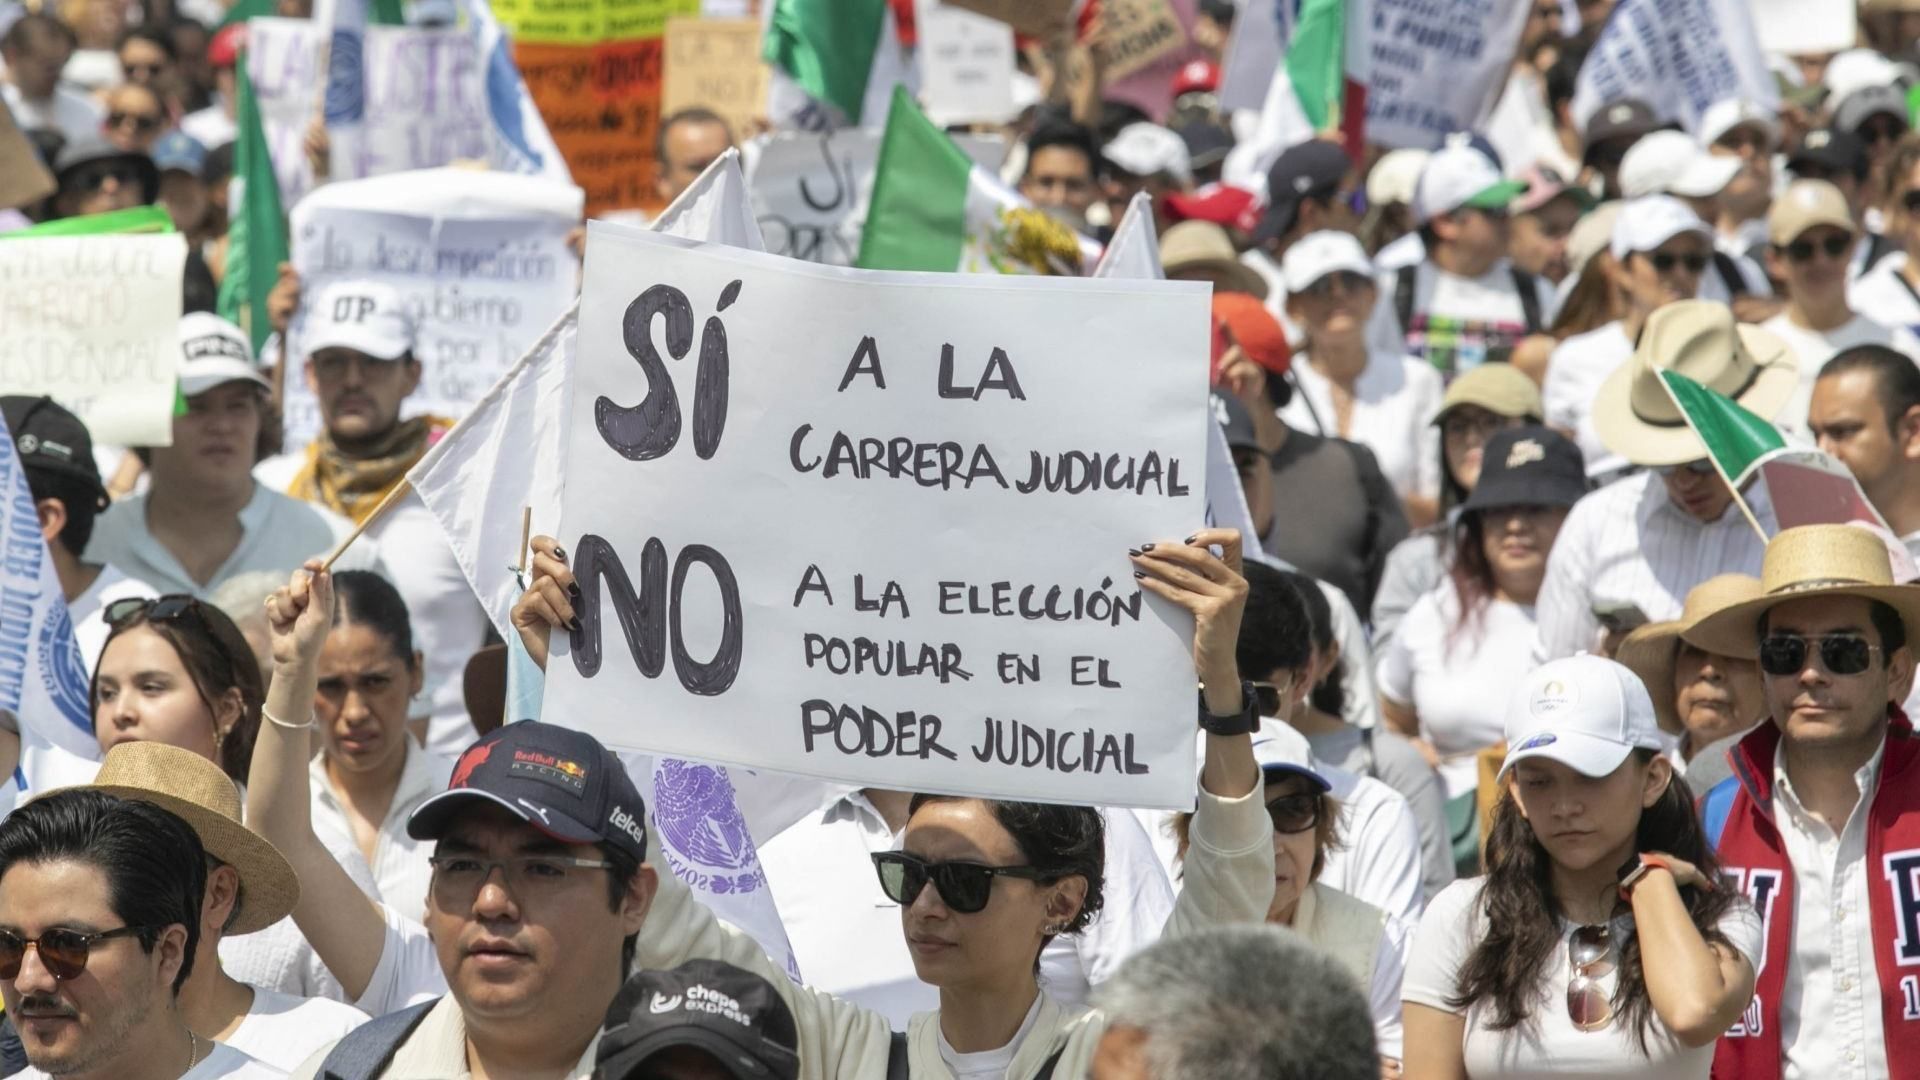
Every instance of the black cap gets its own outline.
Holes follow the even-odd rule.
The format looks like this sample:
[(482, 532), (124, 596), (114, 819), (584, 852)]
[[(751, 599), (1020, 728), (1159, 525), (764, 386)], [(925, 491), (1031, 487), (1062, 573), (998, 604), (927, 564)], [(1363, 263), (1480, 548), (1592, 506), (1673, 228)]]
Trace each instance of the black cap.
[(1485, 444), (1479, 481), (1462, 507), (1463, 511), (1489, 510), (1517, 506), (1570, 507), (1588, 492), (1584, 458), (1577, 446), (1559, 433), (1539, 425), (1497, 431)]
[(648, 1059), (668, 1049), (691, 1046), (710, 1053), (735, 1080), (793, 1080), (798, 1076), (797, 1026), (788, 1007), (768, 980), (722, 961), (696, 958), (668, 971), (641, 971), (628, 980), (610, 1005), (596, 1053), (596, 1080), (628, 1080), (639, 1077)]
[(64, 188), (69, 175), (83, 166), (96, 162), (112, 160), (123, 161), (135, 170), (142, 188), (142, 204), (151, 204), (158, 195), (160, 172), (146, 153), (122, 150), (109, 143), (104, 137), (94, 134), (86, 134), (66, 144), (56, 156), (54, 170), (57, 182)]
[(1336, 188), (1351, 168), (1351, 162), (1340, 145), (1316, 137), (1289, 148), (1275, 161), (1268, 174), (1268, 208), (1252, 238), (1254, 245), (1264, 244), (1287, 232), (1294, 225), (1299, 201), (1310, 193)]
[(1601, 143), (1617, 139), (1636, 140), (1653, 131), (1669, 126), (1660, 120), (1650, 105), (1638, 99), (1622, 98), (1605, 103), (1589, 118), (1583, 136), (1583, 163), (1589, 164), (1593, 149)]
[(1177, 132), (1187, 147), (1191, 168), (1195, 170), (1205, 169), (1222, 162), (1235, 143), (1232, 133), (1222, 125), (1208, 121), (1196, 121), (1180, 127)]
[(1260, 449), (1251, 415), (1242, 403), (1231, 394), (1215, 392), (1211, 396), (1211, 403), (1215, 420), (1222, 428), (1229, 449)]
[(438, 840), (461, 812), (481, 803), (502, 807), (539, 831), (565, 843), (607, 844), (627, 852), (638, 862), (645, 861), (647, 844), (644, 802), (619, 759), (588, 734), (536, 721), (524, 721), (505, 725), (472, 745), (458, 759), (447, 789), (421, 803), (408, 819), (407, 832), (413, 839)]
[(47, 397), (0, 396), (0, 413), (13, 440), (21, 463), (26, 469), (73, 479), (91, 488), (96, 497), (96, 509), (105, 509), (110, 501), (94, 459), (90, 433), (77, 416)]
[(1810, 167), (1837, 174), (1846, 174), (1864, 180), (1871, 166), (1866, 145), (1856, 134), (1842, 129), (1826, 128), (1809, 132), (1803, 139), (1800, 147), (1789, 159), (1788, 168), (1797, 174)]

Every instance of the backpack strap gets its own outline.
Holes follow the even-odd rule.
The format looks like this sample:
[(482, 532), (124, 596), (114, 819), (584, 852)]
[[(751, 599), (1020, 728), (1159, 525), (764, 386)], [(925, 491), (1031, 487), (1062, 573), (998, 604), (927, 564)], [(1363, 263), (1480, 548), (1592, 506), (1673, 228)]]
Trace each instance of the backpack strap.
[(1738, 776), (1725, 779), (1708, 791), (1701, 801), (1701, 815), (1709, 848), (1717, 851), (1739, 789)]
[(1530, 336), (1543, 332), (1544, 326), (1536, 276), (1515, 266), (1509, 268), (1522, 308), (1526, 334)]
[(1034, 1080), (1051, 1080), (1064, 1054), (1066, 1047), (1063, 1045), (1058, 1049), (1046, 1060), (1041, 1068), (1035, 1075)]
[(904, 1032), (892, 1032), (890, 1037), (886, 1070), (886, 1080), (909, 1080), (908, 1038)]
[(1395, 274), (1394, 306), (1403, 338), (1412, 332), (1411, 323), (1415, 301), (1418, 264), (1410, 264), (1401, 267)]
[(436, 998), (371, 1020), (350, 1032), (336, 1043), (321, 1065), (317, 1080), (374, 1080), (388, 1067), (400, 1046), (406, 1041), (428, 1013), (442, 999)]
[(1716, 248), (1712, 253), (1712, 260), (1718, 274), (1726, 285), (1730, 299), (1750, 295), (1751, 291), (1739, 266), (1732, 256)]
[(1861, 266), (1861, 273), (1871, 270), (1880, 259), (1889, 254), (1894, 250), (1892, 243), (1882, 233), (1870, 233), (1868, 245)]

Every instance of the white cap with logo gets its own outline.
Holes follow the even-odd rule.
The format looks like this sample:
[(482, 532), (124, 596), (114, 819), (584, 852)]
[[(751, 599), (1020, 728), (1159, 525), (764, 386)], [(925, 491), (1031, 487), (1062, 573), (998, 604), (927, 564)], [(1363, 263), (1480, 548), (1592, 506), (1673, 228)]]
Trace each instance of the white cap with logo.
[(249, 381), (269, 390), (271, 385), (255, 365), (249, 341), (238, 326), (209, 312), (191, 312), (182, 316), (178, 328), (182, 357), (179, 373), (180, 391), (184, 397), (193, 397), (230, 381)]
[(309, 355), (327, 348), (346, 348), (380, 360), (396, 360), (414, 349), (415, 326), (401, 293), (389, 284), (367, 281), (340, 281), (327, 286), (307, 308), (303, 345)]
[(1688, 135), (1680, 131), (1663, 130), (1646, 134), (1625, 153), (1619, 172), (1619, 183), (1622, 194), (1629, 199), (1656, 194), (1666, 194), (1695, 198), (1709, 198), (1723, 190), (1744, 166), (1742, 159), (1728, 155), (1714, 155), (1703, 149)]
[(1347, 271), (1371, 279), (1374, 268), (1357, 238), (1345, 231), (1321, 230), (1300, 239), (1289, 247), (1282, 261), (1282, 277), (1289, 293), (1298, 294), (1306, 291), (1316, 282), (1334, 272)]
[(1708, 226), (1691, 208), (1679, 200), (1667, 195), (1649, 195), (1624, 201), (1616, 217), (1610, 241), (1610, 252), (1616, 260), (1623, 260), (1631, 253), (1654, 251), (1676, 236), (1686, 233), (1696, 233), (1711, 243), (1712, 234)]
[(1607, 776), (1622, 765), (1634, 749), (1665, 750), (1669, 740), (1660, 730), (1650, 695), (1642, 681), (1632, 670), (1610, 659), (1584, 654), (1548, 662), (1527, 675), (1510, 701), (1503, 726), (1508, 749), (1501, 773), (1503, 778), (1516, 762), (1536, 757), (1556, 761), (1583, 775), (1596, 778)]

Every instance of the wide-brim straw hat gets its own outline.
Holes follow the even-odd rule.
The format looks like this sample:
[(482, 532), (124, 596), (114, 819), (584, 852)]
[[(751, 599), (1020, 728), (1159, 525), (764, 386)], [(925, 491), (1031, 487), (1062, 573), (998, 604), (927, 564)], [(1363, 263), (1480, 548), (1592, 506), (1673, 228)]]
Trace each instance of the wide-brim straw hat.
[(300, 898), (299, 879), (288, 861), (272, 844), (243, 825), (241, 801), (236, 786), (216, 764), (190, 751), (158, 742), (144, 741), (118, 744), (108, 751), (93, 784), (84, 786), (125, 798), (149, 802), (177, 815), (194, 830), (208, 854), (238, 870), (242, 894), (241, 910), (224, 936), (236, 936), (264, 929), (290, 914)]
[(1673, 371), (1722, 394), (1766, 420), (1772, 420), (1798, 387), (1798, 361), (1792, 349), (1777, 335), (1753, 325), (1737, 324), (1726, 305), (1703, 301), (1675, 301), (1651, 313), (1631, 357), (1606, 379), (1595, 398), (1593, 413), (1596, 430), (1606, 447), (1637, 465), (1652, 467), (1681, 464), (1706, 457), (1706, 449), (1658, 378), (1660, 370)]
[(1681, 641), (1700, 647), (1690, 638), (1691, 631), (1708, 616), (1735, 605), (1763, 597), (1762, 582), (1747, 574), (1726, 574), (1712, 578), (1689, 590), (1679, 619), (1647, 624), (1632, 631), (1619, 645), (1614, 659), (1635, 672), (1648, 687), (1661, 728), (1678, 735), (1685, 727), (1675, 708), (1674, 678)]
[(1686, 635), (1687, 642), (1712, 653), (1742, 658), (1758, 657), (1761, 616), (1770, 608), (1788, 601), (1820, 596), (1856, 596), (1886, 604), (1898, 614), (1910, 638), (1920, 627), (1920, 586), (1894, 584), (1887, 548), (1875, 533), (1859, 526), (1824, 524), (1787, 529), (1776, 536), (1766, 547), (1761, 578), (1762, 596), (1724, 608), (1695, 625)]
[(1159, 242), (1163, 270), (1170, 279), (1179, 271), (1199, 270), (1207, 272), (1216, 280), (1220, 288), (1247, 293), (1263, 300), (1269, 295), (1269, 284), (1260, 274), (1240, 261), (1225, 230), (1216, 224), (1203, 221), (1185, 221), (1170, 227)]

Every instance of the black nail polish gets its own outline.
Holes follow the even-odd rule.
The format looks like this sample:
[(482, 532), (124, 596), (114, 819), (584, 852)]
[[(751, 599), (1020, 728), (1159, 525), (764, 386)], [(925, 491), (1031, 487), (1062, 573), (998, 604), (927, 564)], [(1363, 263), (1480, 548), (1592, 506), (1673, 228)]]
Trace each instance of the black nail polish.
[(568, 593), (571, 598), (577, 601), (583, 596), (577, 583), (572, 583), (567, 586)]
[(1138, 548), (1130, 548), (1128, 552), (1129, 556), (1134, 557), (1138, 557), (1142, 554), (1142, 550)]
[(1152, 543), (1147, 543), (1142, 545), (1140, 549), (1143, 553), (1153, 551), (1156, 545)]
[(568, 629), (573, 632), (580, 632), (582, 628), (579, 618), (576, 616), (568, 622)]
[(1136, 579), (1144, 579), (1146, 576), (1144, 572), (1135, 570), (1132, 575)]
[(1182, 542), (1187, 545), (1192, 545), (1197, 538), (1197, 534), (1192, 534)]
[(558, 561), (565, 562), (567, 558), (566, 550), (557, 544), (552, 551), (553, 557)]

